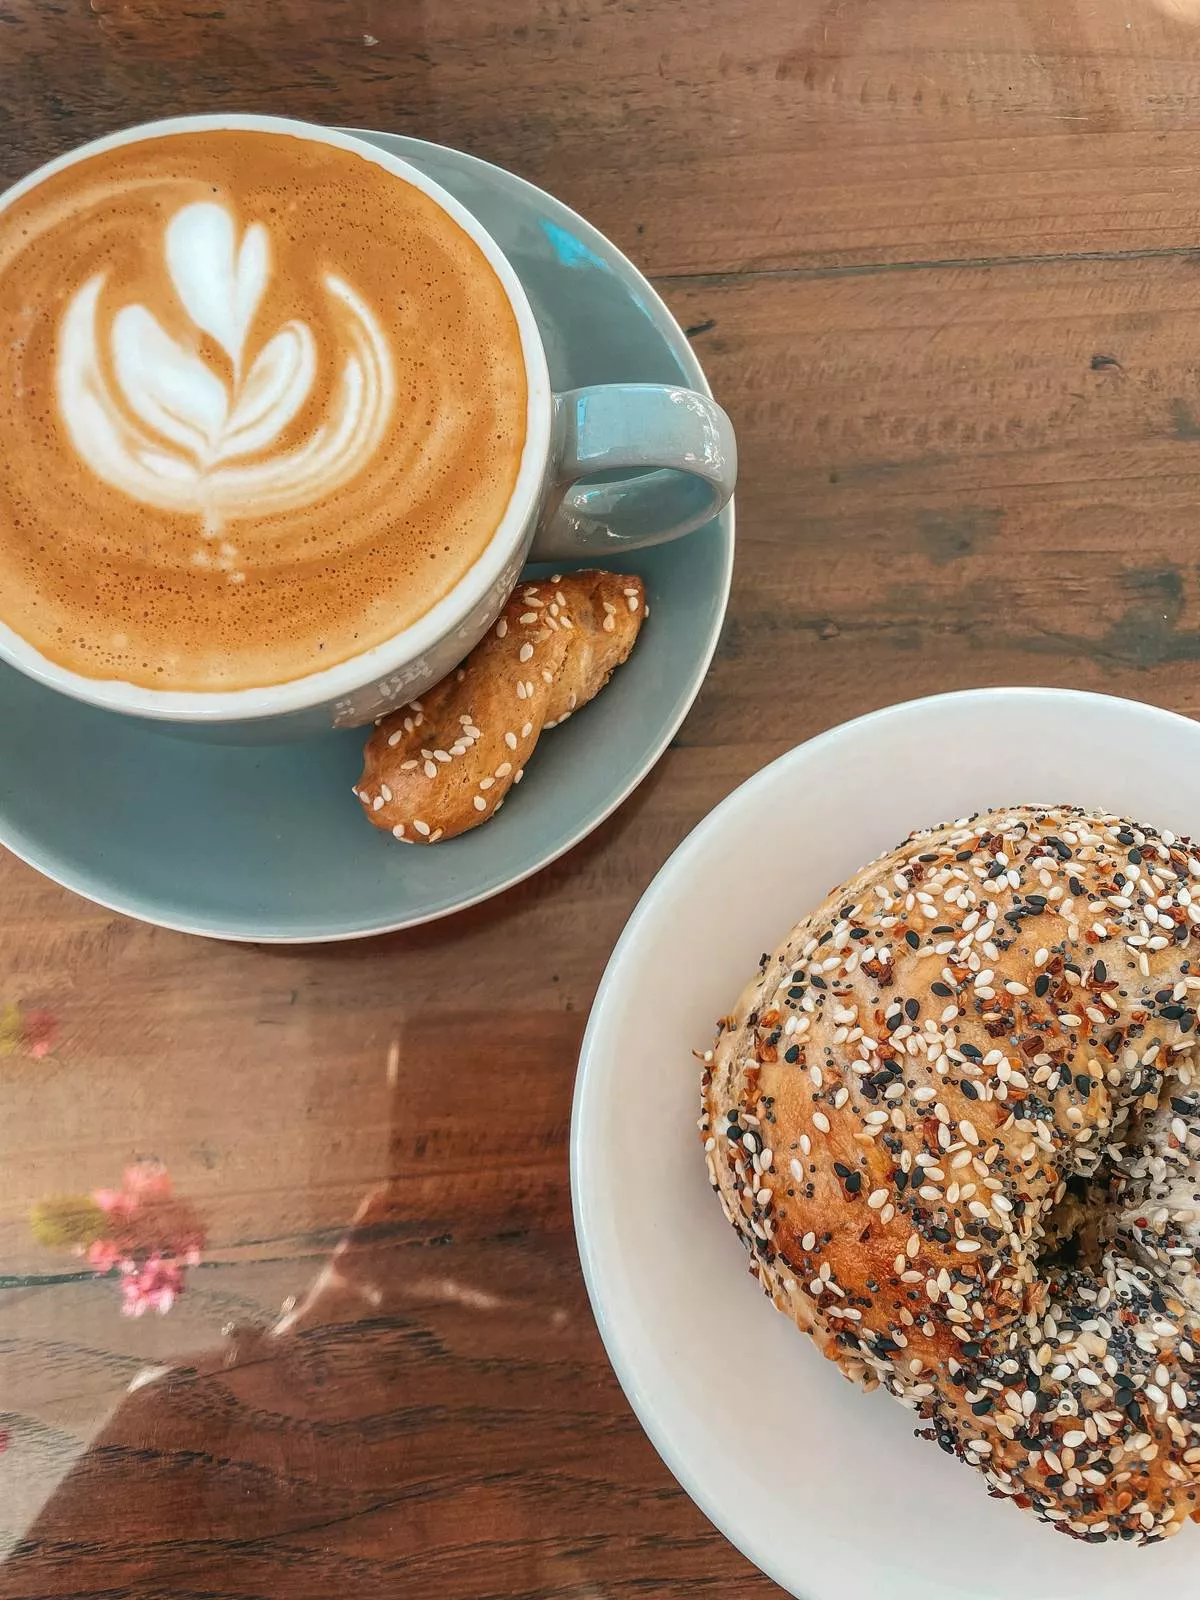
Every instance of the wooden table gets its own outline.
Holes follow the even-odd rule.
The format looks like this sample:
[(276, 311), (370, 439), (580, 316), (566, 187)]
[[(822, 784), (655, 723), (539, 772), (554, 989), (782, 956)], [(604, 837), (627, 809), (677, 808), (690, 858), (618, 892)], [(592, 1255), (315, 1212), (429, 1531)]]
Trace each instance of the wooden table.
[[(506, 898), (427, 930), (345, 948), (270, 950), (221, 946), (141, 927), (74, 899), (7, 857), (0, 869), (0, 1596), (58, 1595), (574, 1600), (775, 1593), (690, 1506), (644, 1439), (608, 1368), (585, 1300), (571, 1231), (566, 1142), (576, 1048), (606, 956), (639, 894), (678, 840), (726, 792), (778, 752), (835, 722), (899, 698), (967, 685), (1046, 682), (1130, 694), (1196, 713), (1200, 704), (1200, 4), (1170, 0), (453, 0), (0, 0), (0, 180), (119, 124), (184, 110), (252, 109), (421, 135), (502, 162), (580, 209), (648, 270), (681, 319), (741, 432), (740, 551), (731, 616), (709, 683), (677, 743), (638, 794), (582, 848)], [(200, 1254), (168, 1316), (169, 1271), (128, 1288), (152, 1303), (145, 1317), (122, 1317), (120, 1283), (93, 1270), (149, 1243)]]

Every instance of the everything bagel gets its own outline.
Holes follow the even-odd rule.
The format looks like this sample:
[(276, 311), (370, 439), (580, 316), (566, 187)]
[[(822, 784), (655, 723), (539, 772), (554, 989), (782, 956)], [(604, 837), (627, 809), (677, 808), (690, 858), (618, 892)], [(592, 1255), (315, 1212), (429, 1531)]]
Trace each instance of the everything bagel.
[(990, 1488), (1080, 1539), (1149, 1542), (1176, 1532), (1197, 1509), (1200, 1471), (1200, 1333), (1200, 1087), (1195, 1026), (1200, 984), (1200, 850), (1171, 834), (1080, 809), (1020, 807), (976, 817), (915, 836), (832, 894), (761, 967), (705, 1059), (701, 1124), (710, 1179), (766, 1293), (852, 1380), (885, 1388), (920, 1415), (923, 1435), (985, 1472)]

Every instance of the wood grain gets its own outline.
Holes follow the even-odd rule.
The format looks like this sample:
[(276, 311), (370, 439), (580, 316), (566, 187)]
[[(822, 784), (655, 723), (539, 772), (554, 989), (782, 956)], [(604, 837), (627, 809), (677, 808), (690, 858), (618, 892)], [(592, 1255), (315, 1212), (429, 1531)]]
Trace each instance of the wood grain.
[(182, 4), (172, 0), (3, 0), (0, 16), (5, 93), (0, 109), (0, 178), (16, 177), (35, 161), (136, 118), (226, 107), (392, 129), (468, 148), (553, 189), (659, 274), (782, 269), (861, 263), (1193, 251), (1200, 151), (1194, 112), (1200, 81), (1194, 25), (1145, 0), (954, 0), (756, 0), (751, 16), (724, 0), (692, 0), (682, 18), (663, 0), (405, 0), (285, 0)]
[[(710, 680), (673, 749), (630, 802), (572, 855), (502, 899), (429, 929), (348, 948), (276, 951), (224, 947), (143, 928), (83, 903), (0, 857), (0, 1004), (54, 1012), (61, 1030), (50, 1055), (0, 1054), (0, 1558), (0, 1597), (328, 1596), (568, 1600), (776, 1594), (685, 1500), (640, 1432), (608, 1368), (586, 1304), (571, 1236), (566, 1143), (574, 1064), (589, 1004), (613, 942), (650, 876), (706, 810), (763, 762), (822, 728), (900, 697), (974, 684), (1046, 682), (1126, 693), (1200, 714), (1200, 561), (1192, 531), (1200, 488), (1199, 25), (1189, 8), (1137, 0), (844, 0), (690, 0), (463, 0), (452, 6), (372, 0), (0, 0), (0, 182), (98, 132), (176, 110), (255, 109), (432, 137), (508, 165), (576, 205), (653, 273), (737, 422), (743, 461), (734, 606)], [(116, 1287), (34, 1236), (30, 1209), (50, 1196), (105, 1189), (142, 1158), (160, 1159), (208, 1232), (204, 1258), (168, 1317), (121, 1318)]]

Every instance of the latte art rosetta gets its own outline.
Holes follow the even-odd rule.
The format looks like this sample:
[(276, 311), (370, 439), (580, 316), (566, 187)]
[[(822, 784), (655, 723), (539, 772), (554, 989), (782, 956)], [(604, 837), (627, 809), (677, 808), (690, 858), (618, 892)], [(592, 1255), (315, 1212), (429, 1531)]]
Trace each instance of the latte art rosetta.
[(358, 148), (259, 128), (179, 131), (134, 139), (88, 154), (0, 205), (0, 623), (55, 663), (86, 676), (175, 691), (236, 690), (289, 682), (354, 658), (401, 633), (447, 595), (485, 551), (508, 508), (525, 448), (528, 388), (520, 328), (501, 280), (472, 236), (428, 194)]
[(334, 322), (344, 340), (340, 376), (322, 421), (302, 442), (288, 447), (284, 437), (312, 390), (318, 358), (314, 336), (303, 321), (292, 319), (272, 335), (247, 364), (249, 334), (271, 272), (270, 239), (264, 225), (254, 222), (237, 241), (234, 220), (222, 205), (202, 202), (179, 209), (164, 231), (164, 265), (178, 298), (197, 330), (209, 334), (228, 356), (232, 377), (227, 379), (170, 335), (144, 304), (124, 305), (103, 329), (97, 313), (105, 274), (95, 274), (76, 292), (62, 320), (56, 374), (58, 402), (73, 443), (88, 466), (106, 482), (146, 505), (202, 516), (209, 535), (240, 515), (270, 516), (326, 496), (360, 469), (381, 443), (395, 400), (394, 374), (384, 334), (367, 306), (350, 285), (330, 272), (323, 285), (341, 313)]

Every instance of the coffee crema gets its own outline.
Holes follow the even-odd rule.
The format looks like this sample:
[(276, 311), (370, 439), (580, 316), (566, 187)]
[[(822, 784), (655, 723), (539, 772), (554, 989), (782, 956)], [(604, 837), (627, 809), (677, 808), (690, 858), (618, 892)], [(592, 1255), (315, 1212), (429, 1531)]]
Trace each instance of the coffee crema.
[(519, 328), (503, 286), (478, 245), (424, 192), (355, 151), (283, 133), (231, 130), (165, 134), (92, 155), (50, 177), (0, 211), (0, 620), (48, 659), (81, 675), (169, 691), (230, 691), (284, 683), (352, 658), (411, 625), (451, 590), (484, 550), (507, 510), (525, 445), (527, 382)]

